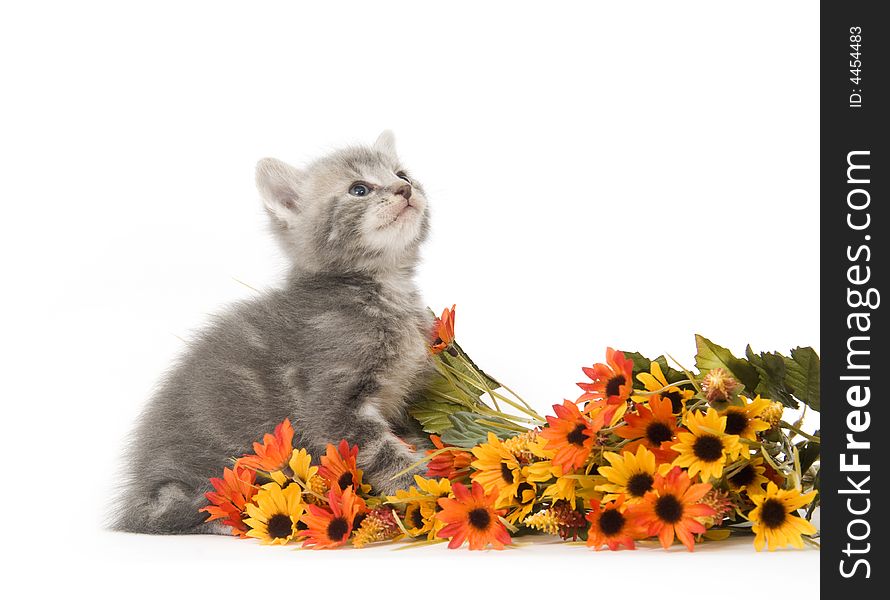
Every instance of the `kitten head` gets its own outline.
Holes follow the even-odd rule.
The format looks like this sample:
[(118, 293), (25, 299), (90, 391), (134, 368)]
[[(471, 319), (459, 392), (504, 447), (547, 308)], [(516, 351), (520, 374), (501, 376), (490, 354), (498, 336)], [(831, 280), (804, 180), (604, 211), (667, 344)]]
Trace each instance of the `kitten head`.
[(412, 267), (416, 261), (419, 246), (426, 236), (429, 227), (427, 201), (422, 187), (405, 169), (396, 154), (393, 133), (384, 130), (372, 147), (352, 147), (335, 152), (299, 169), (272, 158), (260, 160), (256, 170), (256, 182), (279, 242), (298, 267), (310, 272), (381, 272)]

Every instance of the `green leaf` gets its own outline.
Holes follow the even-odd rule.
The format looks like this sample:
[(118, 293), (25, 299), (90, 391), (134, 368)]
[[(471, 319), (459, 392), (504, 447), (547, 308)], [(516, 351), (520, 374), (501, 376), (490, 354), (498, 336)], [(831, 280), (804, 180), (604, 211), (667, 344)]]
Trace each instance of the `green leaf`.
[(794, 396), (814, 410), (820, 411), (820, 358), (812, 347), (797, 347), (791, 351), (791, 358), (785, 358), (786, 376), (785, 380)]
[(450, 415), (460, 412), (465, 409), (460, 405), (445, 401), (440, 401), (424, 399), (417, 402), (408, 408), (408, 413), (420, 423), (424, 431), (428, 433), (441, 434), (453, 426), (449, 418)]
[(723, 368), (735, 377), (749, 393), (754, 393), (760, 381), (758, 371), (745, 360), (737, 358), (727, 349), (714, 343), (700, 335), (695, 334), (697, 353), (695, 358), (696, 366), (701, 373), (705, 374), (712, 369)]
[(458, 412), (448, 416), (452, 426), (443, 433), (441, 438), (444, 443), (467, 448), (486, 442), (489, 430), (502, 440), (518, 435), (516, 431), (487, 424), (480, 424), (477, 420), (482, 419), (492, 422), (499, 422), (510, 425), (508, 421), (494, 417), (482, 416), (469, 412)]
[(820, 446), (819, 442), (805, 441), (797, 444), (798, 453), (801, 467), (801, 474), (805, 473), (812, 466), (814, 462), (820, 458)]
[(800, 404), (792, 397), (791, 391), (786, 384), (785, 379), (786, 372), (785, 357), (778, 353), (767, 353), (755, 354), (749, 344), (746, 348), (746, 356), (749, 362), (758, 372), (760, 381), (754, 392), (766, 398), (777, 401), (788, 407), (796, 409)]

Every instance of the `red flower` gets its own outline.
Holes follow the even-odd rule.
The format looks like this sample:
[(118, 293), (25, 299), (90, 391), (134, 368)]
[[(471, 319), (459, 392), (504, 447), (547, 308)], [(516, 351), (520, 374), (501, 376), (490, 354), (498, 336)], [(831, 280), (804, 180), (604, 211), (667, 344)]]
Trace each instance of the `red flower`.
[(587, 546), (599, 550), (604, 544), (614, 551), (623, 546), (630, 550), (635, 548), (634, 540), (641, 536), (625, 513), (624, 504), (625, 495), (621, 494), (617, 499), (602, 506), (598, 500), (591, 501), (591, 510), (586, 517), (591, 524), (588, 533)]
[(256, 492), (255, 481), (255, 471), (235, 465), (234, 469), (224, 468), (223, 478), (211, 478), (210, 482), (215, 491), (205, 492), (205, 497), (211, 504), (199, 510), (208, 513), (207, 522), (223, 518), (223, 524), (231, 527), (233, 535), (237, 535), (243, 538), (246, 537), (247, 528), (243, 522), (245, 507), (250, 501)]
[(490, 494), (486, 495), (482, 486), (477, 482), (472, 482), (472, 491), (460, 483), (454, 483), (452, 487), (454, 498), (439, 498), (438, 503), (442, 510), (435, 516), (442, 522), (447, 524), (436, 535), (441, 538), (451, 538), (448, 547), (453, 549), (462, 545), (464, 541), (469, 540), (469, 550), (481, 550), (490, 544), (499, 551), (512, 541), (507, 530), (499, 518), (505, 511), (496, 511), (494, 507), (498, 494), (497, 490), (493, 490)]
[(318, 472), (332, 488), (336, 486), (342, 489), (351, 487), (357, 491), (364, 491), (364, 487), (370, 490), (369, 486), (362, 486), (363, 471), (357, 468), (357, 457), (359, 450), (358, 445), (351, 447), (346, 440), (341, 440), (338, 448), (331, 444), (327, 444), (326, 454), (321, 457), (321, 465)]
[[(473, 460), (473, 456), (468, 452), (456, 449), (455, 450), (442, 452), (430, 460), (427, 464), (426, 477), (435, 479), (442, 478), (446, 478), (453, 481), (465, 478), (469, 473), (470, 465)], [(442, 442), (440, 437), (436, 435), (430, 435), (430, 438), (437, 450), (428, 450), (426, 454), (431, 454), (437, 451), (451, 447)]]
[(265, 434), (262, 443), (256, 441), (253, 445), (255, 455), (248, 454), (238, 459), (236, 465), (269, 472), (277, 471), (286, 467), (293, 452), (293, 444), (294, 430), (288, 418), (283, 420), (280, 424), (275, 427), (274, 434)]
[(561, 405), (553, 405), (557, 417), (547, 416), (548, 426), (543, 429), (539, 435), (548, 441), (544, 449), (556, 451), (552, 463), (561, 467), (564, 474), (579, 468), (583, 465), (590, 454), (595, 440), (595, 435), (599, 427), (592, 424), (579, 410), (576, 404), (567, 400)]
[(448, 348), (454, 340), (455, 336), (454, 330), (455, 326), (455, 313), (456, 305), (452, 305), (451, 309), (445, 308), (442, 313), (441, 317), (435, 319), (433, 333), (433, 340), (430, 347), (433, 354), (437, 354)]
[(580, 383), (576, 384), (586, 393), (578, 400), (583, 401), (589, 400), (617, 398), (623, 401), (628, 399), (631, 395), (633, 387), (632, 373), (633, 369), (633, 361), (626, 358), (622, 352), (607, 347), (606, 354), (606, 364), (598, 363), (589, 368), (583, 366), (584, 373), (593, 380), (588, 383)]
[(706, 527), (696, 518), (716, 515), (716, 511), (705, 504), (699, 502), (711, 488), (711, 484), (703, 483), (692, 485), (688, 474), (679, 467), (675, 467), (665, 476), (656, 474), (652, 492), (648, 492), (641, 503), (628, 507), (627, 512), (634, 525), (645, 531), (650, 536), (657, 535), (662, 545), (666, 549), (673, 543), (675, 535), (691, 552), (694, 548), (694, 534), (705, 533)]
[(642, 404), (636, 405), (637, 414), (627, 413), (623, 417), (627, 424), (615, 430), (615, 434), (624, 439), (632, 440), (624, 449), (634, 453), (639, 445), (643, 445), (652, 451), (659, 463), (669, 463), (680, 454), (669, 447), (675, 442), (678, 429), (677, 420), (673, 412), (671, 399), (651, 396), (648, 403), (648, 407)]
[(306, 538), (303, 543), (303, 547), (312, 547), (316, 549), (329, 548), (343, 545), (348, 539), (353, 529), (357, 525), (356, 520), (367, 511), (364, 500), (357, 496), (352, 488), (348, 487), (342, 493), (337, 487), (330, 490), (328, 496), (330, 509), (323, 508), (312, 504), (306, 504), (307, 513), (300, 520), (308, 527), (304, 530), (300, 531), (299, 535)]

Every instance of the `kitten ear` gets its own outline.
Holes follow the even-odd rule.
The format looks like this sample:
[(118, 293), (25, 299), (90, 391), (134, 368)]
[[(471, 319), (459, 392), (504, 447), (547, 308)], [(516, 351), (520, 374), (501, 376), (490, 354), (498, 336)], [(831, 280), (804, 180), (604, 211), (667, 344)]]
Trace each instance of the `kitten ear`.
[(301, 200), (298, 190), (300, 181), (302, 176), (299, 170), (279, 160), (272, 158), (264, 158), (257, 163), (256, 170), (256, 184), (268, 212), (275, 218), (285, 223), (290, 222), (301, 209)]
[(391, 130), (387, 129), (380, 134), (374, 144), (375, 149), (388, 155), (396, 158), (396, 153), (395, 138), (393, 133)]

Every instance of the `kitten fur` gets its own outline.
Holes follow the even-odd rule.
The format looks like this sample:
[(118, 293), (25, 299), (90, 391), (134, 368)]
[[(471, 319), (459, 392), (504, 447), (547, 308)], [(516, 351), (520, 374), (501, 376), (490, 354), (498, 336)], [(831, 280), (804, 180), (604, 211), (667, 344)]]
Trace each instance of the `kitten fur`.
[[(385, 131), (372, 146), (342, 149), (299, 170), (275, 159), (263, 159), (257, 164), (256, 181), (274, 232), (293, 265), (283, 287), (242, 303), (220, 316), (190, 344), (190, 348), (170, 373), (138, 421), (127, 462), (128, 475), (111, 527), (118, 530), (159, 534), (224, 532), (219, 523), (204, 523), (208, 478), (219, 475), (230, 459), (251, 451), (251, 443), (287, 417), (296, 427), (296, 443), (318, 458), (327, 445), (343, 439), (360, 446), (359, 465), (376, 492), (389, 493), (412, 482), (412, 474), (391, 478), (420, 459), (429, 440), (405, 411), (406, 405), (423, 387), (433, 368), (427, 346), (433, 322), (412, 281), (420, 246), (429, 231), (428, 205), (422, 186), (404, 173), (391, 132)], [(364, 182), (371, 191), (362, 198), (350, 193), (354, 182)], [(411, 450), (402, 440), (419, 448)]]

